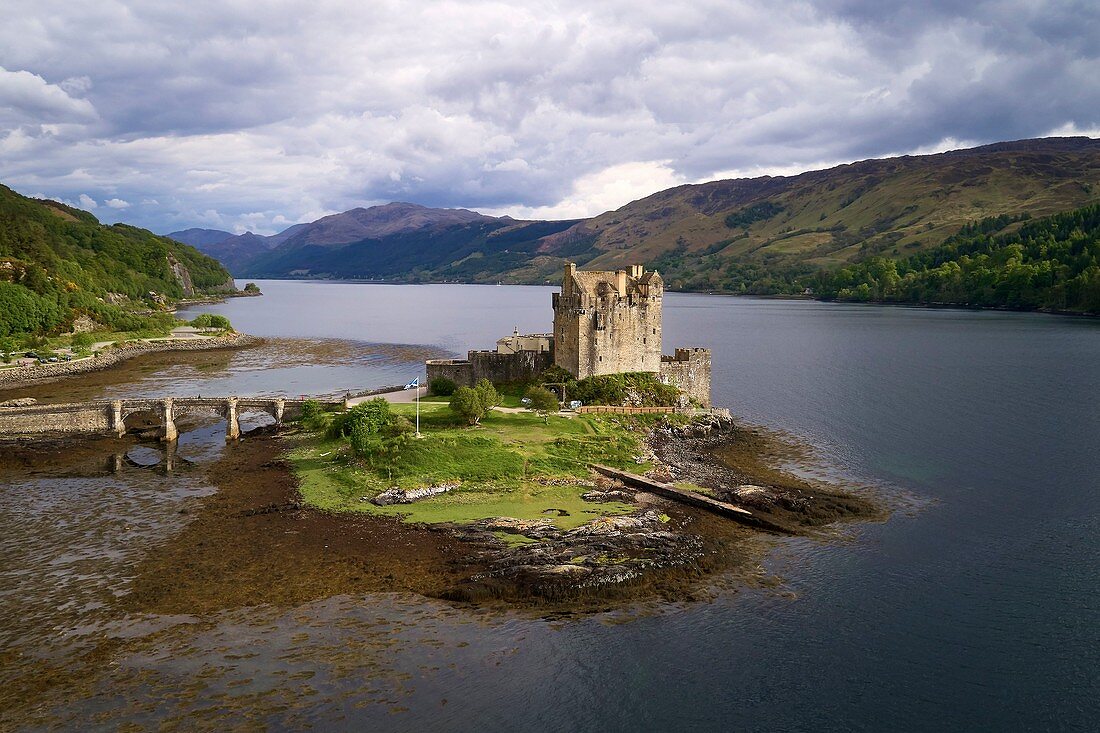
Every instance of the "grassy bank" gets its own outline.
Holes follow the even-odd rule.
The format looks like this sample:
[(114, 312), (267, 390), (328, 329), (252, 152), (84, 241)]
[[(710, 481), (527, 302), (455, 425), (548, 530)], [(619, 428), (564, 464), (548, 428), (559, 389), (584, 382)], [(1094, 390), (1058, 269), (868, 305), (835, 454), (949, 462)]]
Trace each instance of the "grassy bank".
[[(320, 431), (305, 433), (290, 459), (298, 478), (304, 503), (324, 510), (399, 515), (412, 522), (468, 522), (502, 516), (524, 519), (548, 518), (561, 528), (571, 528), (598, 516), (626, 513), (634, 508), (622, 503), (588, 503), (580, 496), (591, 487), (569, 481), (589, 479), (588, 463), (597, 462), (633, 471), (646, 471), (652, 466), (638, 462), (643, 450), (642, 437), (646, 421), (618, 416), (552, 416), (546, 421), (532, 413), (493, 411), (474, 427), (461, 423), (443, 402), (421, 402), (421, 439), (410, 439), (383, 459), (369, 460), (356, 456), (344, 439), (325, 439)], [(443, 484), (459, 484), (450, 493), (408, 504), (378, 507), (368, 500), (391, 487), (406, 489)], [(412, 420), (415, 405), (392, 405), (392, 411)]]

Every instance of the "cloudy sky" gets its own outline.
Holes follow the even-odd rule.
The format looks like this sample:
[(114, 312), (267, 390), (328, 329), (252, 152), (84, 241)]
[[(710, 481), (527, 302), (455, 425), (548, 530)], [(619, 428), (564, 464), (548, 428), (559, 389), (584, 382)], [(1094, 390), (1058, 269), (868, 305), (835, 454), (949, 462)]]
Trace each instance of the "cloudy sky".
[(122, 220), (163, 232), (193, 226), (268, 233), (350, 207), (399, 200), (524, 217), (565, 218), (596, 214), (671, 185), (723, 177), (790, 173), (858, 159), (1054, 134), (1100, 134), (1100, 4), (1093, 0), (924, 0), (817, 0), (622, 1), (396, 2), (369, 0), (96, 0), (5, 0), (0, 33), (0, 181), (22, 193), (66, 200), (110, 222)]

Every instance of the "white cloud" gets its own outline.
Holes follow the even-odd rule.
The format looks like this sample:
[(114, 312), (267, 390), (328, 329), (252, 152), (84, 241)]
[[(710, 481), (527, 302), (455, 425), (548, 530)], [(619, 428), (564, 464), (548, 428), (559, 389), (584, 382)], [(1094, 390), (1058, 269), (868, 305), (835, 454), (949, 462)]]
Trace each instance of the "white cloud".
[(66, 121), (93, 121), (97, 116), (95, 109), (89, 101), (72, 97), (64, 87), (48, 83), (43, 77), (25, 70), (9, 70), (0, 64), (0, 128), (18, 124)]
[(221, 0), (194, 8), (150, 0), (74, 3), (57, 0), (9, 0), (0, 33), (0, 180), (16, 189), (139, 203), (124, 209), (128, 220), (162, 231), (201, 225), (272, 232), (297, 221), (360, 205), (398, 200), (534, 216), (580, 216), (615, 207), (666, 186), (716, 177), (789, 173), (862, 158), (1040, 135), (1052, 130), (1094, 131), (1100, 128), (1100, 75), (1096, 75), (1100, 6), (1033, 0), (934, 3), (918, 13), (910, 3), (849, 0), (701, 0), (689, 4), (516, 0), (418, 4), (340, 0), (283, 0), (261, 11), (249, 0)]
[(123, 199), (115, 198), (111, 198), (104, 202), (107, 207), (118, 210), (129, 208), (131, 204)]
[(562, 200), (554, 205), (537, 207), (512, 206), (481, 211), (497, 216), (508, 215), (520, 219), (566, 219), (590, 217), (611, 210), (656, 191), (685, 183), (684, 179), (668, 166), (668, 161), (619, 164), (579, 178), (574, 184), (571, 192)]
[(84, 193), (81, 193), (78, 198), (79, 207), (88, 210), (96, 209), (98, 205), (96, 200)]

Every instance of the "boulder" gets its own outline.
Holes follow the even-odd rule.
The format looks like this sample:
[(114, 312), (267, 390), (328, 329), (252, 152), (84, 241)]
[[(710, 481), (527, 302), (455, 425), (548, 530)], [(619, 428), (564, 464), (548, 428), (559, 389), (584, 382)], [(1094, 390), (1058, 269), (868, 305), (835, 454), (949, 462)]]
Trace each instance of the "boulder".
[(445, 484), (437, 486), (432, 486), (406, 490), (395, 487), (381, 493), (370, 500), (374, 504), (378, 506), (385, 506), (397, 504), (407, 504), (442, 494), (457, 488), (459, 484)]

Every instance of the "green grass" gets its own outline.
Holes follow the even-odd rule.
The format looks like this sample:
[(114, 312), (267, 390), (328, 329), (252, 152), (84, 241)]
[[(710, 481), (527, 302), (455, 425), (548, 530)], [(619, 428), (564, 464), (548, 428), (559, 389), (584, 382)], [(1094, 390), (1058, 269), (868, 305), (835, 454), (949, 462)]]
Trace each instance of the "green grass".
[(562, 529), (570, 529), (601, 516), (628, 513), (633, 510), (632, 506), (618, 502), (597, 504), (585, 501), (579, 497), (588, 489), (576, 486), (544, 486), (529, 483), (516, 488), (497, 491), (476, 490), (462, 490), (407, 505), (393, 505), (385, 507), (370, 506), (370, 511), (381, 514), (401, 516), (412, 522), (437, 523), (469, 523), (480, 519), (504, 516), (527, 520), (547, 518)]
[[(372, 465), (353, 455), (344, 440), (327, 441), (315, 435), (307, 439), (289, 455), (300, 481), (304, 503), (328, 511), (351, 511), (402, 516), (410, 522), (469, 522), (501, 515), (523, 519), (550, 518), (558, 527), (571, 528), (598, 516), (630, 512), (632, 507), (622, 503), (593, 504), (579, 498), (587, 489), (581, 485), (545, 486), (538, 479), (588, 478), (588, 464), (596, 462), (641, 472), (651, 467), (634, 461), (641, 449), (640, 435), (624, 422), (608, 420), (603, 416), (552, 417), (546, 422), (531, 413), (493, 413), (473, 428), (458, 423), (444, 402), (421, 402), (421, 439), (410, 439), (392, 459)], [(412, 488), (458, 482), (461, 487), (446, 494), (412, 504), (378, 507), (365, 500), (391, 487)], [(416, 410), (413, 404), (392, 405), (393, 412), (411, 417)]]

